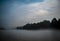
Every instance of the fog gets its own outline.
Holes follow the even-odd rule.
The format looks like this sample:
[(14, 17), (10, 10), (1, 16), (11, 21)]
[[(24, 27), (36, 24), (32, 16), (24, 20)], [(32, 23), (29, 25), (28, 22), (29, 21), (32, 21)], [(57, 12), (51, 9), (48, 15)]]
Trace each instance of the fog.
[(1, 0), (1, 8), (0, 6), (1, 10), (1, 15), (0, 13), (1, 17), (0, 19), (1, 21), (1, 27), (3, 27), (7, 29), (14, 28), (18, 26), (22, 26), (28, 23), (35, 23), (40, 22), (44, 20), (50, 20), (51, 22), (52, 18), (56, 17), (55, 18), (59, 19), (60, 17), (60, 3), (59, 5), (60, 1), (58, 0), (5, 0), (7, 1)]
[[(1, 40), (0, 41), (60, 41), (60, 30), (52, 30), (56, 28), (60, 28), (58, 26), (60, 26), (59, 24), (57, 27), (53, 26), (55, 27), (51, 27), (49, 26), (48, 28), (50, 29), (43, 29), (42, 31), (42, 29), (38, 30), (20, 30), (22, 29), (18, 30), (19, 28), (17, 30), (17, 27), (25, 26), (24, 25), (29, 23), (34, 24), (34, 27), (32, 25), (32, 28), (36, 29), (34, 28), (35, 26), (34, 22), (35, 23), (38, 23), (43, 21), (44, 20), (49, 20), (51, 22), (53, 18), (57, 18), (57, 20), (60, 19), (60, 0), (2, 0), (0, 1), (1, 5), (0, 10), (1, 8), (1, 12), (0, 16), (1, 14), (0, 18), (1, 16), (0, 21), (0, 30), (1, 28), (0, 33), (0, 38)], [(40, 23), (37, 27), (37, 29), (39, 25), (40, 27)], [(46, 26), (42, 27), (44, 28)], [(57, 22), (56, 25), (58, 24)], [(49, 28), (54, 28), (52, 29)], [(55, 22), (54, 23), (55, 25)]]
[[(6, 41), (5, 40), (8, 41), (50, 41), (54, 40), (55, 41), (55, 37), (57, 41), (57, 38), (59, 41), (60, 36), (59, 32), (60, 34), (60, 32), (52, 30), (0, 30), (1, 34), (2, 32), (2, 38), (5, 39), (2, 41)], [(56, 33), (57, 33), (57, 34), (56, 35)]]

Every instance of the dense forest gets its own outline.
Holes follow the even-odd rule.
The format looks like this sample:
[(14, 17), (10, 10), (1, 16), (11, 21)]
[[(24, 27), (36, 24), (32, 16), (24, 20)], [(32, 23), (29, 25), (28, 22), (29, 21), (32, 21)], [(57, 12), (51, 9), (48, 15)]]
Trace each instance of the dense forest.
[[(29, 24), (31, 23), (26, 24), (23, 26), (16, 27), (16, 29), (23, 29), (28, 30), (32, 30), (45, 29), (59, 29), (60, 31), (60, 19), (56, 20), (58, 19), (54, 18), (51, 20), (51, 23), (49, 20), (45, 20), (41, 22), (35, 23)], [(4, 27), (0, 27), (0, 30), (5, 30), (5, 28)]]
[(20, 29), (31, 30), (44, 29), (60, 29), (60, 19), (57, 20), (56, 18), (53, 18), (51, 22), (49, 20), (45, 20), (41, 22), (30, 24), (29, 23), (25, 25), (20, 27), (16, 27), (16, 29)]

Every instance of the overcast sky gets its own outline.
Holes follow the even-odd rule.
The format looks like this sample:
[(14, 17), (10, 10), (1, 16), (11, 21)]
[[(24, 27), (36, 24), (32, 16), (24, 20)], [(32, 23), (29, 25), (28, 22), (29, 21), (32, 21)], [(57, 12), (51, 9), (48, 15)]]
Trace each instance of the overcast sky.
[(59, 5), (60, 7), (59, 3), (60, 1), (58, 0), (2, 0), (0, 1), (1, 5), (0, 10), (1, 8), (1, 19), (0, 17), (1, 22), (1, 26), (5, 27), (6, 28), (11, 28), (24, 25), (24, 24), (29, 23), (39, 22), (45, 20), (50, 20), (55, 17), (58, 19), (59, 17), (60, 19)]

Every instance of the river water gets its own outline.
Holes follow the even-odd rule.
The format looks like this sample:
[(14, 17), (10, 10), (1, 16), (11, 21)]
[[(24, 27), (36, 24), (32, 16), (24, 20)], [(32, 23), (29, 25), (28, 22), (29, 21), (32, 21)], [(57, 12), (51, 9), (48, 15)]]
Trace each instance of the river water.
[(56, 30), (49, 30), (45, 29), (47, 30), (0, 30), (0, 35), (1, 33), (0, 37), (1, 35), (1, 41), (60, 41), (60, 31)]

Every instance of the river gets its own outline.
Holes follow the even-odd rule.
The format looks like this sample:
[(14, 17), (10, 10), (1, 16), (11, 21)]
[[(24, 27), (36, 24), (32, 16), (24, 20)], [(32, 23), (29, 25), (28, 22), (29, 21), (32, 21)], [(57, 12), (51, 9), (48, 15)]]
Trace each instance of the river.
[(0, 37), (1, 35), (1, 41), (60, 41), (60, 31), (58, 30), (49, 30), (45, 29), (47, 30), (0, 30), (0, 35), (1, 33)]

